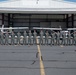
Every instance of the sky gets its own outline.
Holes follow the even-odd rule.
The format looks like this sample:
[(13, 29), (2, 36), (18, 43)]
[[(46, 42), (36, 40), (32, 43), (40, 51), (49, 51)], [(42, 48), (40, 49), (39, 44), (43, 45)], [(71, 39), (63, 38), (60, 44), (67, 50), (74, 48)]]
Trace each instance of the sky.
[(66, 0), (69, 1), (76, 2), (76, 0)]
[[(64, 0), (67, 1), (76, 2), (76, 0)], [(0, 0), (1, 1), (7, 1), (5, 0)]]

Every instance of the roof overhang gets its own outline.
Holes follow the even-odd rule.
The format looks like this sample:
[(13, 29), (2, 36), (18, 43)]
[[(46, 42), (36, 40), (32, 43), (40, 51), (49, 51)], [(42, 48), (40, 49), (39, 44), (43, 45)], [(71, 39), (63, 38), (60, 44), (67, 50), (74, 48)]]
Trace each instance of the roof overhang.
[[(0, 13), (30, 13), (28, 14), (33, 13), (41, 13), (46, 14), (44, 13), (49, 14), (76, 14), (76, 3), (69, 3), (61, 1), (57, 1), (49, 0), (45, 1), (47, 0), (42, 0), (40, 1), (44, 1), (42, 2), (39, 4), (35, 4), (35, 2), (33, 2), (37, 0), (34, 0), (30, 1), (33, 3), (31, 5), (29, 4), (30, 2), (29, 0), (19, 0), (17, 1), (9, 2), (11, 1), (8, 2), (0, 3)], [(28, 3), (23, 4), (23, 1), (26, 1)], [(44, 2), (47, 4), (44, 4), (42, 3)]]
[(22, 8), (24, 9), (20, 8), (5, 8), (3, 9), (4, 8), (0, 9), (0, 13), (30, 13), (28, 14), (33, 13), (42, 13), (46, 14), (44, 13), (49, 14), (65, 14), (63, 13), (68, 14), (76, 14), (76, 9), (71, 9), (69, 8), (68, 10), (67, 8), (65, 9), (66, 8), (62, 9), (58, 8), (60, 9), (56, 8), (58, 9), (50, 8), (39, 8), (41, 9), (37, 8), (32, 8), (34, 9), (30, 8), (24, 8), (26, 9)]

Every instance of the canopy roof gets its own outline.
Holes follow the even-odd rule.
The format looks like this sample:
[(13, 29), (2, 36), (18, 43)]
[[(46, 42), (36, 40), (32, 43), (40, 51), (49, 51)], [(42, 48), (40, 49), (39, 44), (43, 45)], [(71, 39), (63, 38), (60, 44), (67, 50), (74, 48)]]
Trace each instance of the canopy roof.
[(12, 0), (14, 1), (10, 0), (12, 1), (7, 0), (9, 1), (0, 2), (0, 13), (41, 13), (54, 14), (63, 14), (66, 13), (64, 14), (70, 13), (74, 13), (72, 14), (76, 13), (76, 3), (64, 1), (50, 0)]

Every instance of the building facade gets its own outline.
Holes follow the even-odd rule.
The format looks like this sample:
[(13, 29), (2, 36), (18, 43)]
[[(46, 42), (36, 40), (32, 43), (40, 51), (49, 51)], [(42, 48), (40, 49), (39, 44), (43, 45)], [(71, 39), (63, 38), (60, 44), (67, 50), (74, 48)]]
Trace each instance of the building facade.
[(60, 27), (65, 28), (75, 28), (76, 26), (76, 3), (64, 1), (50, 0), (14, 0), (14, 1), (12, 0), (10, 1), (0, 2), (0, 25), (3, 25), (3, 23), (5, 27), (30, 27), (28, 28), (37, 27), (43, 27), (56, 28)]

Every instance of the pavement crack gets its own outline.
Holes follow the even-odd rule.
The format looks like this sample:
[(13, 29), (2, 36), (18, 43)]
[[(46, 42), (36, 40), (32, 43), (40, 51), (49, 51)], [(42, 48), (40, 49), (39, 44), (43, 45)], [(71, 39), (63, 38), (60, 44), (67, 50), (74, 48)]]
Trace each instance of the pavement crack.
[(39, 52), (36, 53), (36, 58), (38, 58), (38, 56)]
[(64, 52), (61, 53), (64, 54)]
[(14, 53), (16, 52), (11, 52)]
[(34, 60), (32, 64), (30, 65), (34, 65), (36, 61)]
[(43, 62), (43, 57), (41, 55), (41, 59)]
[(75, 51), (76, 53), (76, 50)]

